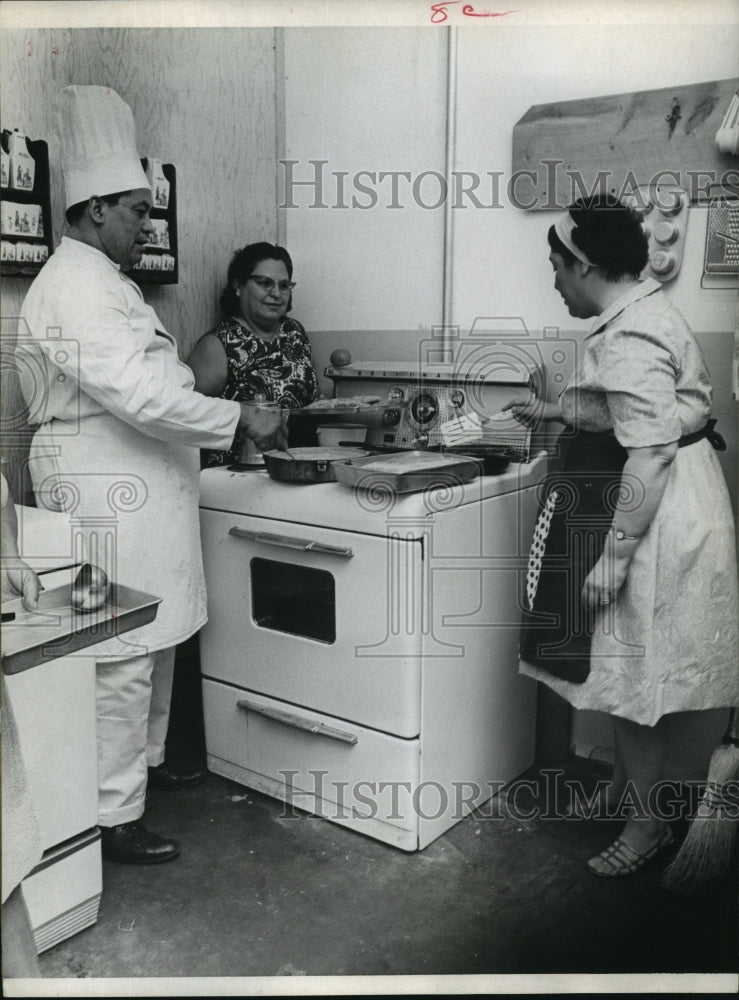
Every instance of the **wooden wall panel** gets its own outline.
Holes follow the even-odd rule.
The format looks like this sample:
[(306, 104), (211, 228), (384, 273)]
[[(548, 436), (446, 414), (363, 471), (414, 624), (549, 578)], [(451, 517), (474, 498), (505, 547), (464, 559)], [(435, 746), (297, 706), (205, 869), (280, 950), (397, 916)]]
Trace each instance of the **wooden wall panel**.
[[(112, 86), (131, 106), (136, 121), (139, 153), (175, 164), (177, 170), (180, 279), (176, 286), (144, 286), (144, 294), (187, 357), (194, 343), (218, 318), (217, 303), (231, 255), (248, 241), (277, 239), (275, 33), (273, 29), (105, 29), (0, 31), (0, 113), (3, 126), (48, 141), (52, 182), (53, 236), (57, 244), (63, 232), (63, 201), (56, 96), (68, 84)], [(2, 317), (16, 317), (31, 280), (5, 277), (2, 282)], [(9, 385), (8, 412), (15, 412), (17, 405)]]
[[(605, 175), (608, 189), (616, 194), (633, 190), (635, 185), (676, 184), (673, 172), (681, 179), (677, 182), (688, 190), (692, 202), (707, 204), (709, 185), (737, 188), (739, 173), (737, 158), (719, 151), (714, 138), (739, 84), (737, 78), (532, 106), (513, 128), (512, 171), (534, 171), (537, 180), (522, 186), (522, 199), (536, 209), (562, 211), (582, 192), (573, 184), (569, 171), (577, 176), (588, 193), (595, 187), (600, 172)], [(544, 164), (556, 161), (556, 168)]]

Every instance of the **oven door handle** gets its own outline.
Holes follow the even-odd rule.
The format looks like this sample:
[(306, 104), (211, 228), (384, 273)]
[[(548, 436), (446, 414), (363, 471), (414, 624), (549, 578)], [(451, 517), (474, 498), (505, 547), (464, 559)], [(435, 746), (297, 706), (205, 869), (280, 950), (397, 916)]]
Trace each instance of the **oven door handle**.
[(308, 551), (345, 558), (353, 558), (353, 550), (349, 547), (341, 547), (328, 545), (314, 540), (256, 531), (233, 526), (229, 530), (229, 535), (258, 542), (301, 551)]
[(294, 714), (261, 706), (243, 699), (237, 702), (238, 708), (247, 711), (252, 711), (272, 720), (292, 727), (353, 745), (358, 742), (358, 736)]

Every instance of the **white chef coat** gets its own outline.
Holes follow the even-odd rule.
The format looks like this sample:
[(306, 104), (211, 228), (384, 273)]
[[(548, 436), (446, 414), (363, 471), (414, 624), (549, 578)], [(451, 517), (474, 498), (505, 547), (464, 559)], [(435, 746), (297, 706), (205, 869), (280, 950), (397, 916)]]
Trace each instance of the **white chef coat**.
[(17, 352), (19, 375), (31, 422), (40, 424), (32, 443), (30, 467), (37, 500), (42, 506), (69, 511), (73, 553), (103, 566), (114, 581), (163, 598), (154, 623), (94, 647), (96, 659), (114, 655), (130, 656), (171, 646), (194, 634), (207, 620), (198, 517), (199, 448), (229, 449), (241, 411), (238, 403), (194, 393), (192, 371), (178, 359), (176, 344), (136, 286), (107, 255), (84, 243), (66, 237), (32, 284), (22, 308)]

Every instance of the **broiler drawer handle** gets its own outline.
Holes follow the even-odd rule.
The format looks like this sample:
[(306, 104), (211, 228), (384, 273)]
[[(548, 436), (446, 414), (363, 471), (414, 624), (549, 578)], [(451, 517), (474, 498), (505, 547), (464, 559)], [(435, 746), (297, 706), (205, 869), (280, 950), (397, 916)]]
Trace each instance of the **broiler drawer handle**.
[(353, 558), (353, 550), (349, 547), (341, 547), (324, 544), (311, 539), (306, 539), (250, 530), (234, 526), (229, 529), (229, 535), (267, 544), (303, 551), (310, 551), (322, 554), (348, 558)]
[(353, 745), (357, 743), (358, 739), (356, 735), (333, 728), (321, 723), (290, 713), (257, 705), (243, 699), (237, 702), (237, 707), (245, 711), (253, 711), (268, 718), (286, 725)]

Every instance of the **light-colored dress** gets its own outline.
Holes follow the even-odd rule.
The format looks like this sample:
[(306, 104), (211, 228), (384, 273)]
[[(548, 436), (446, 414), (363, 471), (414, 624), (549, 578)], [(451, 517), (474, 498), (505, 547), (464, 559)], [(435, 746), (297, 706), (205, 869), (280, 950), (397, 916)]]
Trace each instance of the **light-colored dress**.
[[(658, 511), (637, 548), (617, 599), (598, 613), (592, 640), (590, 674), (583, 684), (570, 683), (522, 660), (521, 672), (547, 684), (576, 707), (603, 711), (653, 726), (662, 715), (680, 711), (733, 706), (739, 702), (739, 610), (734, 522), (723, 473), (711, 444), (706, 439), (678, 449)], [(575, 373), (559, 399), (568, 425), (590, 432), (612, 431), (623, 447), (636, 448), (669, 443), (702, 429), (711, 413), (711, 383), (699, 348), (681, 314), (671, 304), (657, 281), (648, 280), (632, 288), (595, 320)]]

